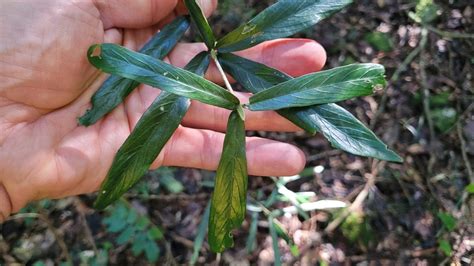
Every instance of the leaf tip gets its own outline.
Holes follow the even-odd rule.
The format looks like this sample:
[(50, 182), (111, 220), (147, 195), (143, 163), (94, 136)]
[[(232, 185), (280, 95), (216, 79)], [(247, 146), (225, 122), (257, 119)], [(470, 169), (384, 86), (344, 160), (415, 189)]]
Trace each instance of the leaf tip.
[(79, 125), (87, 127), (92, 125), (95, 122), (91, 121), (90, 112), (90, 110), (87, 110), (85, 114), (82, 116), (77, 118), (77, 121)]
[(97, 57), (101, 58), (102, 48), (100, 44), (96, 44), (91, 46), (90, 46), (88, 50), (88, 55), (90, 58)]
[(386, 161), (396, 163), (403, 163), (404, 161), (404, 159), (395, 152), (391, 150), (386, 147), (385, 152), (378, 156), (374, 156), (374, 158), (375, 158)]
[(110, 205), (113, 201), (114, 200), (107, 197), (104, 197), (106, 191), (102, 190), (101, 190), (99, 195), (95, 201), (93, 205), (94, 208), (98, 210), (103, 210)]
[(404, 163), (404, 159), (400, 156), (394, 152), (393, 153), (393, 159), (389, 160), (396, 163)]

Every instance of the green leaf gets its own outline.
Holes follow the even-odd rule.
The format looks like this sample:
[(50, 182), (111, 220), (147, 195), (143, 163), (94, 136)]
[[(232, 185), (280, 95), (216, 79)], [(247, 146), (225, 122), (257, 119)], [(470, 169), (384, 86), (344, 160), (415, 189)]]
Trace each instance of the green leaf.
[(465, 191), (469, 193), (470, 194), (474, 194), (474, 183), (470, 183), (470, 184), (466, 186)]
[(452, 254), (452, 247), (450, 243), (446, 240), (439, 240), (439, 248), (446, 256), (450, 257)]
[(230, 52), (242, 50), (256, 45), (264, 41), (280, 38), (287, 37), (308, 28), (341, 9), (353, 1), (350, 0), (281, 0), (266, 9), (248, 22), (242, 25), (218, 41), (217, 46), (220, 52)]
[[(233, 54), (228, 53), (226, 54), (219, 54), (219, 61), (226, 72), (228, 73), (248, 91), (255, 94), (280, 83), (282, 83), (292, 79), (292, 77), (282, 72), (264, 65), (238, 56)], [(301, 115), (294, 109), (290, 110), (284, 109), (282, 110), (276, 110), (279, 114), (292, 122), (299, 127), (312, 134), (316, 134), (317, 127), (308, 121), (306, 117)]]
[(443, 212), (439, 212), (437, 216), (441, 221), (443, 225), (447, 230), (451, 232), (452, 231), (456, 228), (456, 219), (451, 214)]
[(447, 133), (455, 126), (458, 121), (459, 116), (456, 109), (451, 107), (446, 107), (442, 108), (437, 108), (432, 110), (432, 119), (434, 123), (435, 128), (439, 130), (442, 133)]
[(417, 1), (415, 17), (417, 22), (425, 24), (429, 23), (433, 21), (439, 16), (438, 12), (443, 9), (441, 9), (437, 4), (435, 4), (433, 0), (419, 0)]
[(258, 225), (259, 213), (257, 212), (252, 212), (252, 218), (249, 231), (248, 237), (246, 243), (246, 250), (248, 254), (252, 253), (255, 249), (257, 245), (257, 235)]
[[(92, 108), (86, 112), (83, 116), (79, 118), (79, 123), (85, 126), (89, 126), (95, 123), (124, 101), (124, 99), (140, 84), (137, 82), (117, 76), (110, 76), (92, 97)], [(184, 34), (189, 27), (189, 23), (187, 19), (183, 17), (178, 17), (171, 23), (166, 26), (148, 42), (145, 45), (140, 51), (140, 52), (162, 60), (174, 47), (178, 41)]]
[(216, 40), (213, 33), (211, 28), (202, 10), (196, 0), (184, 0), (185, 4), (188, 10), (193, 21), (196, 25), (199, 32), (207, 47), (211, 50), (216, 46)]
[(147, 244), (147, 236), (145, 232), (140, 232), (135, 238), (132, 244), (132, 253), (134, 256), (138, 256), (139, 255), (145, 250)]
[(245, 89), (253, 93), (257, 93), (267, 89), (275, 85), (291, 80), (292, 77), (284, 73), (270, 67), (230, 53), (219, 53), (218, 56), (219, 61), (226, 72), (233, 76)]
[(118, 245), (122, 245), (127, 243), (131, 240), (135, 233), (135, 228), (130, 226), (124, 230), (118, 237), (116, 241)]
[(397, 162), (403, 162), (402, 158), (394, 152), (389, 149), (376, 135), (361, 122), (349, 112), (343, 108), (335, 104), (327, 104), (310, 107), (312, 108), (297, 108), (298, 115), (308, 123), (312, 123), (331, 143), (334, 147), (356, 155), (372, 157), (383, 160)]
[(160, 176), (159, 181), (162, 186), (169, 192), (173, 194), (177, 194), (182, 192), (184, 191), (184, 187), (182, 183), (175, 178), (174, 176), (170, 175), (162, 175), (164, 176)]
[(196, 75), (203, 76), (206, 72), (210, 64), (210, 56), (208, 52), (204, 51), (195, 56), (185, 67), (185, 69), (196, 74)]
[[(98, 197), (95, 203), (95, 207), (99, 209), (103, 209), (118, 198), (135, 184), (144, 175), (179, 125), (190, 105), (190, 101), (186, 98), (166, 92), (160, 94), (141, 118), (133, 131), (119, 150), (115, 157), (106, 179), (103, 183)], [(202, 75), (208, 67), (210, 62), (209, 57), (200, 53), (184, 68)]]
[(353, 64), (328, 70), (305, 75), (274, 86), (268, 89), (258, 93), (251, 97), (249, 108), (254, 111), (271, 110), (275, 110), (293, 107), (301, 107), (321, 104), (338, 102), (360, 96), (364, 96), (372, 94), (374, 89), (377, 85), (385, 85), (384, 70), (383, 66), (376, 64)]
[(389, 35), (387, 33), (377, 32), (372, 32), (365, 35), (365, 39), (368, 43), (379, 51), (385, 52), (389, 52), (393, 50), (393, 42)]
[(156, 243), (152, 241), (151, 241), (147, 243), (145, 247), (145, 253), (146, 257), (149, 262), (153, 263), (157, 261), (160, 254), (160, 250)]
[(105, 72), (131, 79), (157, 88), (175, 94), (200, 101), (204, 103), (232, 110), (239, 104), (239, 100), (231, 93), (219, 86), (193, 73), (173, 66), (149, 56), (135, 52), (114, 44), (98, 44), (90, 47), (88, 53), (88, 57), (91, 64)]
[(233, 111), (229, 118), (222, 156), (217, 170), (215, 186), (211, 201), (211, 208), (209, 224), (209, 233), (208, 237), (211, 250), (218, 253), (222, 252), (226, 248), (233, 246), (232, 230), (240, 226), (245, 217), (246, 209), (246, 196), (248, 179), (246, 153), (245, 148), (245, 130), (244, 123), (237, 111)]
[(190, 102), (185, 98), (165, 92), (162, 92), (142, 117), (131, 134), (119, 150), (114, 159), (113, 163), (103, 184), (95, 204), (95, 208), (102, 209), (121, 197), (125, 192), (138, 182), (140, 178), (144, 175), (174, 132), (178, 127), (181, 121), (189, 107)]
[[(277, 110), (278, 113), (296, 125), (310, 133), (314, 134), (318, 131), (323, 133), (333, 146), (350, 153), (362, 156), (374, 157), (379, 159), (398, 162), (403, 161), (397, 154), (387, 148), (387, 146), (370, 130), (346, 110), (335, 104), (328, 104), (309, 107), (302, 107)], [(291, 77), (275, 69), (269, 67), (232, 54), (220, 54), (219, 59), (224, 69), (247, 90), (253, 93), (257, 93), (275, 85), (292, 79)]]
[(154, 226), (153, 226), (149, 229), (148, 234), (149, 238), (153, 240), (159, 240), (163, 238), (164, 237), (163, 233), (158, 227)]
[(268, 217), (269, 229), (272, 240), (272, 245), (274, 253), (274, 257), (275, 261), (274, 260), (274, 265), (279, 266), (277, 265), (282, 265), (281, 258), (278, 241), (278, 233), (276, 227), (276, 223), (273, 222), (273, 219), (275, 219), (271, 216)]
[(197, 234), (194, 241), (193, 250), (193, 254), (190, 260), (190, 265), (195, 265), (198, 259), (200, 250), (202, 246), (206, 235), (209, 222), (210, 212), (210, 207), (211, 201), (209, 201), (206, 207), (200, 223), (199, 225)]

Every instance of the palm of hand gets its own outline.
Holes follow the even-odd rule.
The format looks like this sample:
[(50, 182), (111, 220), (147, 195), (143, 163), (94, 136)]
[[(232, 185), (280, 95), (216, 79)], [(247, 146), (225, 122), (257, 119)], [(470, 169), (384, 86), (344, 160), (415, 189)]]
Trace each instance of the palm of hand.
[[(43, 198), (55, 198), (91, 192), (97, 190), (112, 162), (113, 156), (129, 134), (140, 117), (158, 94), (158, 90), (142, 85), (130, 95), (127, 100), (103, 120), (88, 128), (78, 126), (76, 120), (89, 106), (90, 97), (105, 79), (87, 61), (85, 54), (90, 44), (106, 42), (120, 43), (133, 49), (140, 47), (164, 22), (176, 13), (176, 1), (136, 1), (141, 3), (120, 3), (106, 7), (95, 1), (33, 1), (29, 4), (8, 0), (0, 4), (0, 16), (7, 19), (0, 24), (0, 160), (0, 214), (6, 216), (13, 211), (17, 211), (30, 201)], [(209, 169), (216, 169), (224, 135), (215, 131), (224, 131), (228, 112), (194, 102), (182, 126), (177, 131), (153, 166), (171, 165)], [(296, 75), (318, 70), (324, 62), (324, 52), (320, 46), (310, 41), (278, 41), (253, 48), (242, 55), (259, 60)], [(281, 175), (295, 174), (304, 164), (304, 157), (298, 149), (290, 145), (258, 138), (250, 138), (247, 142), (250, 174)], [(270, 112), (249, 114), (247, 128), (258, 130), (296, 130), (294, 126)], [(180, 44), (166, 60), (181, 67), (204, 47), (197, 44)], [(265, 55), (297, 47), (293, 53), (288, 52), (287, 58), (300, 59), (296, 68), (283, 59), (281, 65)], [(209, 12), (214, 8), (213, 1), (201, 1), (204, 8)], [(215, 69), (209, 69), (208, 78), (219, 83)], [(148, 16), (128, 15), (145, 10), (155, 10)], [(18, 34), (20, 38), (6, 38)]]

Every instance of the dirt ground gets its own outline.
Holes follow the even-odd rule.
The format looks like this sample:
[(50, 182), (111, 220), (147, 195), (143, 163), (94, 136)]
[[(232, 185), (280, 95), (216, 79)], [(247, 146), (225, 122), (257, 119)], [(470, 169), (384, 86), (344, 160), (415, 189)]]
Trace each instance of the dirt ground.
[[(345, 106), (406, 160), (403, 164), (388, 163), (355, 156), (333, 149), (321, 135), (254, 132), (248, 133), (297, 144), (307, 155), (307, 170), (296, 180), (285, 185), (293, 192), (308, 192), (311, 201), (329, 199), (347, 203), (348, 209), (311, 211), (306, 215), (284, 215), (276, 219), (292, 239), (289, 243), (281, 238), (278, 242), (281, 260), (288, 265), (436, 265), (441, 264), (474, 265), (474, 200), (472, 192), (474, 156), (474, 94), (472, 69), (474, 62), (474, 7), (471, 1), (438, 1), (436, 10), (428, 13), (434, 17), (425, 24), (415, 21), (416, 1), (379, 0), (375, 1), (362, 0), (298, 36), (315, 39), (328, 50), (327, 68), (358, 62), (373, 62), (383, 64), (387, 70), (388, 87), (375, 95), (345, 102)], [(55, 265), (69, 262), (75, 265), (151, 265), (149, 256), (134, 255), (134, 247), (139, 240), (132, 235), (127, 237), (112, 228), (123, 206), (100, 213), (92, 209), (94, 194), (54, 201), (48, 200), (32, 204), (19, 214), (0, 226), (0, 265)], [(152, 173), (126, 196), (123, 205), (148, 221), (164, 235), (155, 237), (160, 254), (156, 259), (159, 265), (185, 265), (191, 258), (196, 234), (212, 189), (213, 173), (189, 169), (165, 169)], [(257, 219), (250, 212), (242, 227), (234, 233), (235, 247), (222, 254), (218, 261), (205, 242), (197, 259), (197, 264), (246, 265), (273, 265), (274, 253), (268, 220), (262, 213)], [(271, 1), (221, 0), (219, 12), (211, 18), (217, 34), (221, 36), (266, 7)], [(251, 177), (249, 181), (249, 196), (257, 202), (265, 201), (275, 189), (275, 183), (267, 177)], [(272, 211), (290, 206), (289, 202), (281, 199), (268, 206)], [(247, 245), (249, 236), (256, 241), (256, 245)], [(250, 234), (253, 223), (257, 230)], [(295, 253), (291, 245), (298, 247)]]

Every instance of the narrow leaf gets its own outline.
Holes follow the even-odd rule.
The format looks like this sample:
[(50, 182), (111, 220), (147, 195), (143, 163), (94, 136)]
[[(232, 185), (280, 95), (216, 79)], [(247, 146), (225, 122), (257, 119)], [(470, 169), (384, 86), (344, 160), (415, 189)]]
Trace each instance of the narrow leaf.
[(263, 11), (247, 23), (242, 25), (218, 41), (217, 46), (221, 52), (230, 52), (242, 50), (256, 45), (264, 41), (286, 37), (306, 29), (348, 5), (352, 0), (281, 0)]
[(338, 102), (360, 96), (364, 96), (372, 94), (375, 87), (379, 85), (385, 85), (384, 70), (383, 66), (376, 64), (354, 64), (305, 75), (279, 84), (256, 94), (250, 98), (250, 104), (249, 108), (254, 111), (271, 110), (275, 110), (293, 107), (301, 107), (321, 104)]
[(299, 117), (316, 126), (331, 143), (334, 147), (356, 155), (372, 157), (383, 160), (397, 162), (403, 162), (402, 158), (394, 152), (389, 149), (376, 135), (361, 122), (349, 112), (343, 108), (335, 104), (326, 104), (324, 105), (319, 105), (308, 108), (296, 108)]
[(268, 217), (269, 229), (272, 240), (272, 245), (274, 253), (274, 265), (278, 266), (281, 265), (282, 265), (280, 252), (278, 240), (279, 240), (277, 231), (276, 226), (276, 225), (273, 220), (275, 219), (271, 216)]
[(200, 223), (198, 229), (198, 231), (195, 238), (193, 248), (193, 254), (190, 260), (190, 265), (195, 265), (198, 259), (200, 250), (201, 250), (207, 231), (208, 226), (209, 222), (210, 210), (210, 205), (211, 203), (210, 200), (206, 207)]
[[(230, 53), (219, 54), (219, 60), (224, 70), (228, 73), (248, 91), (255, 94), (276, 85), (292, 79), (292, 77), (282, 72), (264, 65), (238, 56)], [(293, 109), (276, 110), (280, 115), (284, 117), (309, 133), (314, 134), (317, 132), (317, 127), (303, 115), (300, 114)]]
[(222, 156), (217, 170), (215, 186), (211, 201), (211, 210), (209, 224), (209, 232), (208, 237), (211, 250), (214, 252), (220, 253), (226, 248), (233, 246), (232, 230), (240, 226), (245, 217), (246, 209), (246, 197), (248, 177), (247, 172), (247, 163), (245, 149), (245, 131), (244, 122), (239, 115), (237, 111), (233, 111), (229, 118)]
[[(88, 126), (95, 123), (124, 101), (124, 99), (140, 84), (137, 82), (117, 76), (110, 76), (92, 97), (92, 108), (86, 112), (83, 116), (79, 118), (79, 122), (81, 125)], [(145, 45), (140, 51), (140, 52), (162, 60), (173, 48), (189, 27), (189, 23), (187, 19), (183, 17), (178, 17), (171, 23), (166, 26), (148, 42)]]
[(206, 72), (210, 64), (210, 56), (208, 52), (204, 51), (197, 55), (186, 65), (185, 70), (187, 70), (196, 74), (196, 75), (203, 76)]
[(98, 44), (90, 47), (88, 53), (89, 60), (91, 64), (105, 72), (115, 75), (134, 80), (160, 89), (172, 93), (209, 104), (233, 110), (239, 104), (239, 100), (231, 93), (217, 85), (195, 74), (168, 64), (162, 61), (146, 55), (135, 52), (114, 44)]
[(248, 237), (246, 243), (246, 250), (248, 254), (252, 253), (255, 249), (257, 244), (257, 235), (258, 225), (259, 213), (257, 212), (252, 212), (252, 218), (249, 231)]
[(144, 175), (179, 125), (190, 104), (189, 100), (166, 92), (162, 92), (149, 109), (145, 113), (138, 123), (130, 136), (129, 136), (116, 155), (111, 168), (109, 171), (106, 179), (102, 185), (100, 192), (94, 206), (99, 209), (104, 208), (119, 198), (137, 182)]
[[(138, 181), (144, 175), (170, 138), (179, 125), (190, 105), (190, 101), (186, 98), (166, 92), (160, 94), (141, 118), (133, 131), (119, 150), (114, 159), (113, 163), (103, 184), (95, 204), (95, 208), (102, 209), (119, 198)], [(203, 75), (210, 61), (207, 56), (197, 55), (185, 68)]]
[[(278, 113), (296, 125), (310, 133), (314, 134), (318, 131), (322, 132), (331, 143), (335, 147), (350, 153), (362, 156), (374, 157), (379, 159), (398, 162), (403, 161), (397, 154), (387, 148), (385, 144), (375, 136), (375, 134), (356, 118), (343, 108), (335, 104), (327, 104), (309, 107), (302, 107), (277, 110)], [(231, 75), (247, 90), (253, 93), (257, 93), (275, 85), (286, 81), (293, 78), (275, 69), (269, 67), (232, 54), (220, 54), (219, 59), (225, 71)]]
[(193, 21), (196, 25), (199, 32), (207, 47), (211, 50), (215, 47), (216, 41), (215, 37), (209, 24), (201, 8), (198, 3), (194, 0), (184, 0), (185, 4), (188, 10)]

